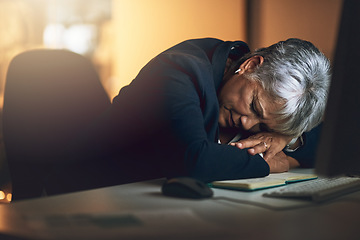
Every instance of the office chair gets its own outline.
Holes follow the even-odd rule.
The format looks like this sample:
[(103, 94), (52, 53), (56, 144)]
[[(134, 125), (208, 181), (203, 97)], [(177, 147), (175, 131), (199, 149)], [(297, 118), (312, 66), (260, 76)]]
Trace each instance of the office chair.
[[(70, 179), (74, 176), (64, 171), (57, 175), (53, 170), (60, 169), (65, 165), (71, 166), (68, 157), (67, 147), (77, 134), (84, 130), (102, 113), (110, 106), (110, 100), (100, 82), (97, 74), (92, 64), (85, 57), (69, 51), (61, 50), (40, 49), (25, 52), (15, 57), (10, 64), (7, 75), (4, 97), (3, 116), (3, 133), (5, 149), (12, 181), (13, 200), (18, 200), (43, 196), (44, 190), (48, 195), (68, 192), (74, 189), (66, 189), (77, 179)], [(92, 188), (90, 186), (79, 186), (78, 189)], [(62, 184), (65, 179), (71, 183)], [(57, 179), (61, 175), (62, 180)]]

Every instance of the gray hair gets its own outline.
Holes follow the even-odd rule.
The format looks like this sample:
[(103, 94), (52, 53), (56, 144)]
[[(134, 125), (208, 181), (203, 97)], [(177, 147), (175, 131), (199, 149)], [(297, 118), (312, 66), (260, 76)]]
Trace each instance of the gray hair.
[(246, 56), (248, 58), (261, 55), (264, 59), (264, 62), (248, 75), (250, 79), (260, 82), (265, 90), (276, 101), (284, 102), (283, 108), (275, 114), (280, 123), (274, 131), (294, 137), (298, 137), (304, 132), (309, 131), (321, 122), (325, 111), (330, 81), (330, 62), (313, 44), (307, 41), (292, 38), (284, 41), (279, 42), (266, 48), (258, 49)]

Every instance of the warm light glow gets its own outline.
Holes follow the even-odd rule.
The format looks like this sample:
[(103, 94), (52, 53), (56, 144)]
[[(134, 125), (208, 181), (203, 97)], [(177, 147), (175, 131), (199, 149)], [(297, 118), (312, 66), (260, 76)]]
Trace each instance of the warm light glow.
[[(65, 0), (39, 0), (35, 1), (23, 0), (0, 0), (0, 112), (2, 108), (4, 87), (7, 69), (14, 56), (26, 50), (43, 47), (58, 48), (66, 48), (78, 53), (87, 55), (93, 62), (111, 99), (117, 95), (120, 88), (130, 83), (136, 76), (142, 67), (160, 52), (184, 40), (192, 38), (213, 37), (225, 40), (243, 40), (252, 39), (250, 48), (264, 47), (289, 37), (297, 37), (312, 41), (317, 46), (330, 58), (333, 52), (338, 22), (342, 0), (314, 0), (297, 1), (279, 0), (275, 1), (217, 0)], [(248, 36), (247, 22), (247, 5), (252, 2), (254, 11), (252, 23), (253, 33)], [(0, 191), (0, 200), (10, 202), (12, 198), (11, 193), (5, 193), (8, 188), (1, 186), (5, 191)], [(3, 161), (0, 157), (0, 166), (3, 166)]]
[(0, 200), (4, 200), (6, 196), (4, 192), (2, 191), (0, 191)]
[(92, 24), (74, 24), (67, 29), (64, 35), (64, 43), (66, 48), (72, 51), (81, 54), (85, 54), (83, 55), (90, 53), (95, 49), (96, 41), (96, 32), (97, 34), (96, 26)]
[(65, 31), (65, 28), (63, 24), (48, 24), (45, 28), (43, 35), (43, 37), (44, 45), (50, 48), (63, 48), (63, 35)]
[(256, 23), (253, 39), (253, 48), (268, 46), (278, 41), (293, 37), (304, 39), (310, 41), (322, 50), (327, 57), (332, 58), (337, 36), (337, 26), (342, 7), (342, 0), (316, 0), (318, 1), (309, 0), (295, 1), (281, 0), (275, 1), (253, 1), (257, 4), (256, 14), (253, 16)]
[(82, 54), (89, 54), (96, 46), (96, 32), (97, 34), (96, 26), (92, 24), (74, 24), (66, 28), (63, 24), (48, 24), (44, 30), (43, 39), (45, 46), (51, 48), (64, 48), (77, 53)]
[(8, 202), (11, 202), (12, 198), (12, 194), (10, 193), (8, 193), (6, 198)]
[(150, 1), (138, 0), (126, 1), (128, 0), (114, 0), (112, 12), (114, 29), (108, 37), (114, 39), (114, 47), (111, 52), (115, 57), (113, 63), (113, 74), (115, 81), (112, 87), (115, 95), (121, 87), (131, 82), (143, 66), (155, 56), (166, 49), (182, 41), (193, 38), (212, 37), (219, 38), (225, 40), (246, 40), (245, 23), (246, 25), (245, 0), (228, 0), (224, 1), (214, 0), (154, 0)]

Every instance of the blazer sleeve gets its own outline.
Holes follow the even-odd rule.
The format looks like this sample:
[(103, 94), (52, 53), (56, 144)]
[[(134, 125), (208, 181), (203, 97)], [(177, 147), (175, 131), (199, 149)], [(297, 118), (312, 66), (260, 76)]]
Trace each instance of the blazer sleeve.
[[(269, 174), (269, 166), (260, 155), (253, 156), (248, 154), (246, 150), (241, 150), (232, 146), (217, 144), (217, 134), (212, 134), (212, 131), (217, 130), (218, 122), (218, 104), (215, 89), (208, 89), (200, 84), (198, 79), (205, 79), (211, 77), (211, 71), (206, 72), (202, 70), (196, 71), (196, 67), (192, 67), (193, 72), (189, 73), (179, 66), (174, 66), (171, 68), (179, 70), (169, 72), (166, 77), (165, 97), (166, 101), (166, 111), (170, 120), (170, 128), (174, 135), (182, 154), (184, 167), (187, 174), (207, 182), (217, 180), (234, 179), (256, 177), (261, 177)], [(207, 66), (199, 66), (200, 69)], [(190, 59), (187, 58), (187, 64)]]

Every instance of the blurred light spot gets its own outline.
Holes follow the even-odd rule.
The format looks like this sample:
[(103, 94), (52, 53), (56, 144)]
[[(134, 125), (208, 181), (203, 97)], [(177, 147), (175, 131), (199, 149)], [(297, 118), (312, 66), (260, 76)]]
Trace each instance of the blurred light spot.
[(12, 198), (12, 194), (10, 193), (8, 193), (6, 199), (7, 197), (7, 201), (10, 202), (11, 202)]
[(65, 31), (64, 38), (64, 44), (66, 48), (72, 51), (80, 54), (84, 54), (88, 53), (94, 49), (96, 42), (95, 43), (96, 38), (96, 29), (95, 25), (87, 24), (77, 24), (71, 26)]
[(43, 41), (46, 47), (53, 48), (64, 48), (77, 53), (82, 54), (86, 54), (91, 53), (94, 49), (96, 45), (97, 34), (97, 30), (96, 25), (90, 24), (73, 24), (66, 28), (61, 24), (48, 24), (45, 29), (43, 35)]
[(45, 45), (46, 46), (52, 48), (62, 48), (64, 47), (63, 42), (63, 36), (66, 29), (65, 28), (62, 24), (48, 24), (45, 28), (43, 35), (43, 41)]
[(0, 200), (4, 200), (6, 196), (4, 192), (2, 191), (0, 191)]

